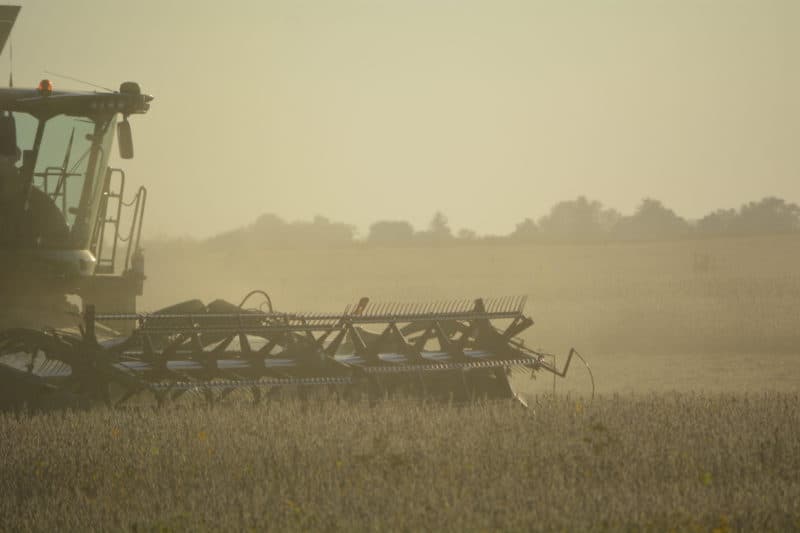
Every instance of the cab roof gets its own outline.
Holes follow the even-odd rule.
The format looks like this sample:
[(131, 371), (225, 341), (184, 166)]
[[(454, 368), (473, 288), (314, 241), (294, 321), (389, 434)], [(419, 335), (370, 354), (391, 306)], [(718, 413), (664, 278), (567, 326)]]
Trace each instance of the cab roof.
[(107, 114), (122, 113), (127, 115), (146, 113), (149, 109), (149, 103), (153, 100), (152, 96), (140, 92), (136, 84), (128, 82), (122, 86), (123, 90), (119, 92), (96, 92), (55, 90), (49, 91), (38, 88), (0, 88), (0, 111), (27, 112), (39, 118), (44, 118), (60, 114), (91, 117)]

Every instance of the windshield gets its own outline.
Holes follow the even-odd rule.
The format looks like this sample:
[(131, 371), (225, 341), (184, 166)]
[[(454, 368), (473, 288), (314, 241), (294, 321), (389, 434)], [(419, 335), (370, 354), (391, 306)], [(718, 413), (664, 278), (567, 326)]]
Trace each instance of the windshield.
[(62, 212), (69, 227), (73, 226), (87, 172), (87, 167), (92, 144), (90, 139), (95, 129), (95, 123), (85, 119), (59, 115), (48, 120), (45, 126), (34, 172), (34, 185), (50, 196)]
[[(81, 195), (86, 179), (92, 144), (91, 138), (95, 133), (96, 123), (85, 118), (58, 115), (46, 121), (33, 175), (33, 186), (49, 195), (63, 215), (65, 220), (70, 229), (75, 224), (77, 211), (81, 201)], [(17, 144), (21, 151), (32, 149), (39, 120), (26, 113), (14, 113), (17, 130)], [(99, 132), (102, 136), (101, 151), (97, 159), (96, 170), (90, 174), (95, 178), (101, 176), (113, 138), (113, 120), (99, 128)], [(95, 179), (92, 189), (96, 189), (101, 179)], [(97, 191), (91, 190), (93, 196)]]

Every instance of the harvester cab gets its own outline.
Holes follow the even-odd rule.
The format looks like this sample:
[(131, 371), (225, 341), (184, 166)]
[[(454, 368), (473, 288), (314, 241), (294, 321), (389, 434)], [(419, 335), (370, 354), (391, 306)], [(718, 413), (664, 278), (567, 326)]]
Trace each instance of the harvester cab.
[[(124, 82), (116, 92), (84, 92), (57, 90), (50, 80), (44, 79), (34, 88), (0, 88), (0, 281), (0, 329), (13, 325), (64, 325), (65, 295), (74, 294), (104, 310), (131, 312), (135, 310), (135, 297), (141, 294), (144, 275), (139, 239), (147, 192), (141, 187), (129, 202), (125, 198), (125, 172), (108, 166), (116, 136), (121, 159), (133, 157), (133, 145), (129, 117), (147, 112), (152, 99), (134, 82)], [(3, 31), (10, 30), (19, 8), (1, 6), (0, 19), (6, 20)], [(121, 224), (125, 208), (130, 210), (126, 227)], [(0, 34), (0, 47), (5, 42)]]

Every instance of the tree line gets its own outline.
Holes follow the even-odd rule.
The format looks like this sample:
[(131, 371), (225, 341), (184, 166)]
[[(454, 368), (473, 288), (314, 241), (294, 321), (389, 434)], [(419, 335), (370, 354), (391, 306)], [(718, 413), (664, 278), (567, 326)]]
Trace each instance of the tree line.
[(596, 201), (581, 196), (573, 200), (559, 202), (545, 215), (537, 219), (527, 218), (520, 222), (510, 234), (502, 236), (481, 236), (469, 229), (453, 231), (446, 216), (440, 212), (434, 215), (427, 228), (418, 231), (408, 221), (384, 220), (373, 223), (364, 237), (359, 239), (355, 226), (337, 222), (318, 215), (311, 221), (288, 222), (273, 214), (260, 215), (251, 225), (216, 235), (199, 243), (215, 249), (232, 249), (254, 246), (269, 248), (334, 247), (360, 244), (384, 246), (433, 245), (487, 242), (496, 243), (586, 243), (673, 240), (800, 233), (800, 206), (775, 197), (747, 203), (736, 209), (722, 209), (714, 211), (697, 220), (686, 220), (654, 198), (643, 199), (633, 214), (625, 215)]

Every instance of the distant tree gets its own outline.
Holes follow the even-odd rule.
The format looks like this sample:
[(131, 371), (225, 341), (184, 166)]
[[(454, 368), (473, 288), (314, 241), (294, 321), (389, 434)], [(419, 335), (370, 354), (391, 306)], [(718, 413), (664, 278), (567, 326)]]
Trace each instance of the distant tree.
[(696, 232), (701, 236), (721, 236), (730, 234), (735, 230), (735, 226), (738, 216), (736, 209), (719, 209), (705, 216), (698, 221), (696, 227)]
[(447, 239), (452, 238), (452, 232), (446, 216), (440, 212), (436, 212), (429, 225), (428, 232), (433, 236), (440, 239)]
[(690, 227), (687, 221), (675, 214), (672, 210), (667, 208), (658, 200), (646, 198), (642, 202), (635, 213), (631, 216), (622, 218), (616, 225), (614, 232), (617, 237), (626, 240), (652, 240), (675, 239), (683, 238), (689, 235)]
[(295, 246), (305, 245), (318, 246), (339, 246), (352, 243), (355, 232), (355, 228), (353, 226), (341, 223), (331, 222), (328, 218), (321, 216), (315, 216), (312, 222), (306, 222), (302, 221), (294, 222), (289, 225), (288, 232)]
[(515, 226), (515, 230), (508, 237), (513, 241), (535, 241), (540, 235), (539, 229), (534, 220), (527, 218)]
[(240, 249), (250, 247), (265, 247), (269, 248), (281, 246), (286, 237), (286, 222), (274, 214), (263, 214), (249, 225), (215, 235), (206, 240), (204, 244), (209, 248), (218, 249)]
[(771, 234), (780, 234), (794, 232), (800, 230), (800, 206), (775, 197), (767, 197), (758, 202), (751, 202), (742, 206), (737, 217), (733, 223), (732, 231), (737, 234), (744, 235)]
[(405, 221), (380, 221), (370, 225), (367, 241), (376, 244), (397, 244), (408, 243), (412, 241), (414, 233), (414, 229), (410, 223)]
[(427, 230), (419, 233), (416, 236), (420, 241), (428, 243), (441, 243), (453, 240), (454, 238), (446, 216), (442, 212), (437, 212), (432, 219)]
[(277, 215), (270, 213), (266, 213), (261, 215), (250, 225), (248, 229), (255, 233), (269, 233), (277, 230), (280, 231), (288, 224)]
[(268, 213), (260, 216), (248, 227), (243, 230), (242, 237), (247, 240), (247, 246), (257, 246), (267, 248), (283, 248), (291, 245), (292, 241), (292, 237), (288, 229), (288, 223), (276, 215)]
[(470, 229), (464, 228), (459, 230), (458, 235), (458, 239), (464, 241), (475, 241), (478, 237), (476, 232)]
[(721, 209), (707, 215), (698, 221), (697, 228), (697, 233), (702, 236), (720, 236), (725, 235), (738, 236), (774, 234), (782, 234), (800, 231), (800, 206), (775, 197), (768, 197), (756, 202), (750, 202), (741, 206), (740, 210), (730, 209)]
[(265, 214), (260, 216), (251, 224), (245, 227), (223, 233), (207, 239), (205, 243), (207, 247), (226, 249), (241, 249), (254, 247), (267, 248), (289, 248), (313, 246), (339, 246), (351, 243), (355, 233), (355, 227), (345, 224), (332, 222), (327, 218), (320, 216), (315, 217), (311, 222), (303, 221), (288, 223), (274, 214)]
[(576, 200), (560, 202), (553, 207), (550, 213), (539, 220), (538, 226), (543, 238), (558, 241), (595, 241), (607, 238), (612, 228), (620, 217), (619, 213), (611, 209), (605, 209), (600, 202), (587, 200), (585, 196), (580, 196)]

